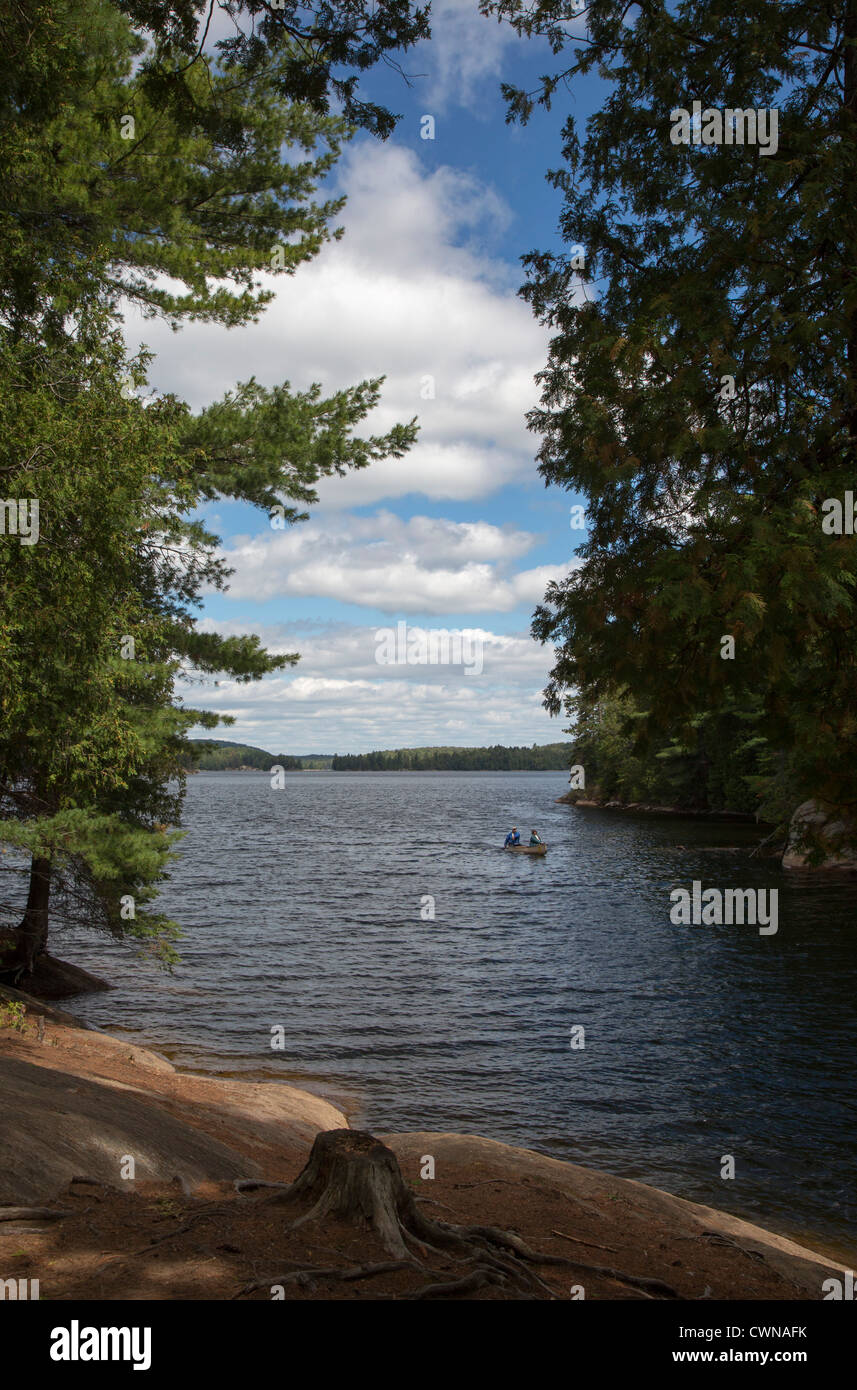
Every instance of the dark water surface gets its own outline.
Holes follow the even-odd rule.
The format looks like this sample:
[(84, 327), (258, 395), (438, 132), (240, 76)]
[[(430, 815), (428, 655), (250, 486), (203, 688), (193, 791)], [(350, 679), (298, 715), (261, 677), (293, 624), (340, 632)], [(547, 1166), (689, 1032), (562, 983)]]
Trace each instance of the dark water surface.
[[(163, 897), (163, 908), (185, 925), (181, 966), (172, 978), (140, 965), (131, 949), (68, 933), (57, 950), (118, 984), (114, 991), (72, 1001), (78, 1016), (160, 1049), (185, 1068), (293, 1080), (345, 1102), (352, 1124), (383, 1130), (442, 1129), (473, 1132), (632, 1177), (853, 1253), (857, 1242), (855, 1095), (855, 884), (808, 882), (784, 875), (776, 861), (714, 847), (750, 845), (760, 837), (753, 827), (625, 817), (554, 804), (567, 786), (566, 773), (292, 774), (284, 790), (272, 791), (267, 774), (203, 773), (189, 779), (183, 852)], [(670, 888), (705, 886), (779, 889), (779, 931), (764, 937), (752, 926), (678, 926), (670, 923)], [(550, 847), (544, 860), (503, 854), (498, 848), (510, 823), (538, 827)], [(735, 1157), (735, 1180), (720, 1178), (723, 1154)], [(423, 895), (435, 898), (435, 920), (421, 920)], [(571, 1028), (585, 1027), (585, 1049), (570, 1047)], [(285, 1029), (284, 1051), (271, 1050), (271, 1028)]]

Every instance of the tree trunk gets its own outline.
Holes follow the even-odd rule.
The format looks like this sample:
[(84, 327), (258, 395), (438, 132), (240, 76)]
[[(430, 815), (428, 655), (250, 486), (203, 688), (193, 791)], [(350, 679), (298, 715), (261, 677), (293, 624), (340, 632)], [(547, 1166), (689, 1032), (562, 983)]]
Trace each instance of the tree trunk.
[(332, 1130), (317, 1134), (307, 1164), (288, 1190), (268, 1199), (277, 1204), (305, 1201), (309, 1209), (293, 1223), (293, 1230), (311, 1220), (321, 1220), (328, 1216), (338, 1217), (373, 1231), (387, 1252), (399, 1259), (413, 1258), (404, 1241), (409, 1235), (419, 1240), (424, 1224), (413, 1197), (402, 1176), (396, 1156), (374, 1136), (360, 1131)]
[[(843, 103), (851, 119), (849, 134), (852, 143), (857, 137), (857, 0), (848, 0), (844, 18), (843, 37), (845, 42), (843, 70)], [(847, 365), (849, 400), (849, 417), (852, 457), (857, 433), (857, 402), (854, 397), (857, 390), (857, 305), (852, 305), (847, 331)]]
[(23, 974), (32, 974), (37, 956), (44, 952), (48, 940), (51, 860), (47, 858), (34, 856), (31, 865), (28, 897), (22, 920), (17, 930), (19, 944), (18, 967), (18, 979)]

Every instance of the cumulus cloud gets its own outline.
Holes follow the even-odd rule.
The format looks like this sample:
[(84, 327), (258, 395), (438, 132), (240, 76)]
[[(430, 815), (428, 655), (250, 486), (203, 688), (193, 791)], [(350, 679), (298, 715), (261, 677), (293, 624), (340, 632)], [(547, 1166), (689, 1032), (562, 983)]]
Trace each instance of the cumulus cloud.
[(397, 613), (446, 614), (489, 611), (504, 612), (540, 601), (549, 580), (561, 577), (568, 566), (549, 565), (514, 571), (513, 566), (538, 542), (538, 536), (510, 527), (497, 527), (484, 522), (462, 523), (420, 516), (404, 520), (386, 511), (372, 517), (329, 519), (308, 527), (266, 531), (254, 537), (237, 537), (222, 554), (234, 571), (228, 595), (233, 599), (267, 600), (288, 596), (317, 596)]
[(390, 144), (379, 146), (365, 141), (349, 148), (340, 171), (346, 195), (345, 237), (286, 280), (271, 278), (277, 295), (258, 323), (234, 330), (208, 324), (186, 324), (177, 335), (157, 321), (143, 321), (129, 308), (125, 331), (132, 346), (146, 340), (156, 354), (152, 381), (200, 407), (252, 375), (268, 386), (288, 379), (301, 390), (315, 380), (331, 391), (373, 376), (387, 375), (381, 402), (363, 426), (365, 432), (383, 432), (396, 421), (420, 417), (420, 440), (406, 457), (323, 482), (319, 491), (322, 508), (341, 509), (421, 493), (434, 499), (474, 500), (514, 482), (535, 482), (534, 443), (524, 418), (539, 396), (533, 377), (545, 362), (547, 335), (515, 292), (520, 271), (490, 254), (492, 239), (510, 211), (492, 190), (469, 175), (447, 167), (425, 173), (415, 152)]
[[(225, 679), (201, 692), (196, 686), (186, 688), (187, 702), (236, 716), (236, 725), (221, 731), (224, 738), (249, 742), (276, 752), (352, 752), (387, 747), (540, 743), (561, 740), (563, 721), (550, 719), (541, 704), (552, 653), (524, 634), (497, 634), (488, 629), (467, 629), (468, 638), (481, 644), (481, 672), (468, 675), (463, 665), (381, 665), (376, 657), (384, 649), (377, 628), (330, 622), (311, 624), (273, 624), (255, 629), (273, 652), (301, 652), (301, 661), (294, 671), (269, 677), (248, 687)], [(203, 628), (237, 636), (251, 630), (241, 621), (217, 623), (205, 619)]]
[[(231, 536), (223, 553), (235, 571), (224, 599), (237, 618), (202, 625), (234, 633), (257, 631), (274, 651), (303, 653), (298, 668), (247, 686), (225, 679), (214, 688), (186, 687), (186, 700), (238, 718), (223, 734), (277, 751), (356, 751), (389, 746), (547, 742), (561, 737), (562, 721), (550, 720), (541, 703), (552, 655), (521, 632), (503, 636), (490, 616), (530, 609), (569, 567), (536, 563), (543, 538), (516, 526), (393, 514), (397, 499), (413, 496), (473, 505), (510, 484), (535, 485), (534, 438), (526, 429), (526, 413), (539, 399), (534, 377), (546, 360), (548, 335), (516, 292), (521, 270), (496, 256), (497, 239), (512, 214), (497, 193), (469, 173), (443, 166), (427, 172), (414, 150), (360, 139), (348, 149), (339, 170), (346, 234), (293, 277), (271, 279), (277, 295), (257, 324), (230, 330), (211, 324), (186, 324), (179, 333), (128, 313), (126, 331), (131, 347), (146, 341), (155, 353), (153, 384), (201, 407), (252, 375), (268, 386), (288, 380), (299, 390), (318, 380), (328, 392), (385, 374), (382, 399), (360, 432), (379, 433), (417, 414), (421, 429), (417, 445), (404, 457), (323, 482), (311, 524), (277, 532), (261, 521), (257, 535)], [(467, 630), (483, 652), (479, 675), (453, 665), (381, 665), (377, 660), (377, 629), (346, 624), (260, 626), (241, 615), (241, 603), (281, 599), (335, 600), (451, 629), (457, 614), (479, 614), (481, 626)], [(476, 14), (475, 2), (463, 19), (441, 0), (433, 73), (454, 100), (460, 100), (497, 65), (494, 26)], [(465, 33), (472, 20), (480, 36), (466, 53), (450, 35)], [(372, 516), (347, 514), (357, 508), (382, 507)]]

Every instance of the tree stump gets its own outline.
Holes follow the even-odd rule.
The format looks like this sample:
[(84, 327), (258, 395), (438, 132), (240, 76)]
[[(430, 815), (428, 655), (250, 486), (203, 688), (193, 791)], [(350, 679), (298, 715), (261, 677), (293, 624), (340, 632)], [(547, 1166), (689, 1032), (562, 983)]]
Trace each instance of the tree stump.
[(372, 1230), (388, 1253), (399, 1259), (414, 1258), (405, 1243), (406, 1235), (418, 1239), (424, 1221), (404, 1180), (395, 1154), (371, 1134), (346, 1129), (320, 1132), (316, 1137), (307, 1164), (289, 1189), (267, 1199), (277, 1205), (307, 1202), (310, 1208), (292, 1223), (293, 1230), (309, 1221), (334, 1216)]
[[(451, 1225), (424, 1216), (404, 1180), (395, 1154), (375, 1137), (365, 1132), (342, 1129), (317, 1134), (307, 1163), (293, 1184), (263, 1199), (266, 1204), (283, 1205), (304, 1204), (308, 1208), (293, 1221), (290, 1230), (331, 1216), (373, 1232), (386, 1252), (396, 1260), (423, 1270), (430, 1252), (442, 1256), (447, 1267), (451, 1259), (456, 1277), (428, 1285), (408, 1296), (417, 1298), (454, 1297), (473, 1292), (490, 1283), (511, 1286), (529, 1297), (556, 1297), (555, 1292), (530, 1266), (542, 1264), (589, 1272), (636, 1287), (644, 1297), (676, 1297), (675, 1291), (660, 1281), (533, 1250), (515, 1233), (493, 1227)], [(293, 1280), (304, 1274), (345, 1279), (370, 1277), (390, 1267), (376, 1264), (349, 1270), (292, 1270), (273, 1281)], [(263, 1286), (255, 1283), (242, 1292)]]

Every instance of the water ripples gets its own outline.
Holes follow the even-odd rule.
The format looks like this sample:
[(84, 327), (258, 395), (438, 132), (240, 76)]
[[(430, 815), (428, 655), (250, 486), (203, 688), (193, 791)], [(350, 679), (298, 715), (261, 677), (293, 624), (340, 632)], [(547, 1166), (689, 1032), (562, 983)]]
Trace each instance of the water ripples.
[[(857, 887), (784, 876), (774, 860), (747, 859), (753, 828), (628, 818), (555, 805), (566, 784), (562, 774), (297, 774), (277, 793), (264, 774), (202, 774), (190, 779), (182, 854), (162, 897), (163, 908), (185, 925), (180, 972), (166, 978), (141, 965), (127, 948), (72, 934), (61, 947), (69, 957), (117, 982), (116, 990), (72, 1002), (78, 1015), (167, 1052), (179, 1066), (299, 1083), (346, 1101), (352, 1121), (378, 1130), (445, 1129), (475, 1132), (641, 1179), (797, 1234), (811, 1230), (837, 1243), (855, 1239), (855, 929)], [(670, 890), (698, 878), (707, 886), (779, 889), (779, 932), (764, 938), (752, 927), (675, 926), (669, 921)], [(507, 824), (537, 825), (551, 848), (543, 861), (499, 852)], [(722, 1154), (735, 1154), (736, 1180), (719, 1179)], [(574, 1025), (586, 1028), (585, 1050), (568, 1045)], [(285, 1029), (283, 1052), (271, 1051), (271, 1028)], [(421, 919), (426, 894), (434, 897), (434, 920)]]

